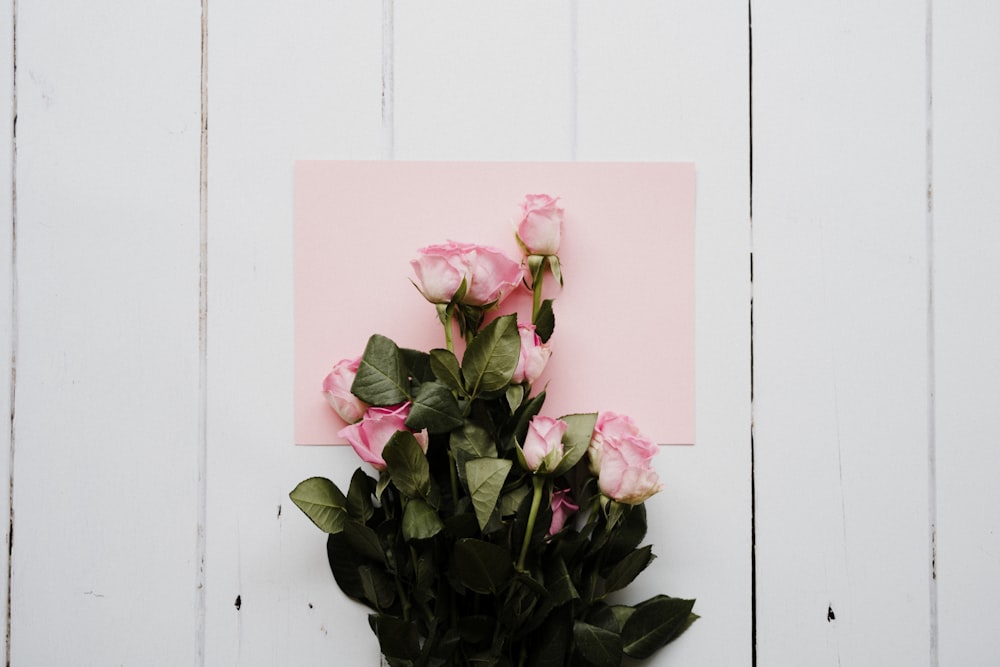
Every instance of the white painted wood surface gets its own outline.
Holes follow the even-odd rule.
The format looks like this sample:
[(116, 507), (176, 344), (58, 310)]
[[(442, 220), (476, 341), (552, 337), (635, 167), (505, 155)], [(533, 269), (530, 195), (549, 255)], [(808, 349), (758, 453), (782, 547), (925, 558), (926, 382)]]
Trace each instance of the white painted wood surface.
[(785, 2), (754, 5), (754, 212), (754, 395), (756, 520), (757, 656), (760, 664), (861, 665), (931, 665), (931, 605), (928, 378), (927, 103), (926, 15), (911, 3), (896, 2), (875, 13), (869, 5)]
[(940, 665), (986, 665), (1000, 662), (1000, 633), (996, 633), (996, 602), (1000, 597), (1000, 488), (995, 481), (1000, 470), (1000, 282), (1000, 56), (996, 37), (1000, 32), (1000, 4), (969, 1), (934, 7), (933, 18), (933, 210), (933, 293), (935, 354), (937, 571), (938, 649)]
[(17, 3), (17, 163), (16, 385), (13, 469), (13, 542), (9, 660), (14, 665), (188, 664), (195, 657), (196, 535), (198, 416), (198, 210), (200, 13), (196, 4), (97, 2), (81, 5), (36, 1)]
[(1000, 15), (992, 2), (740, 3), (728, 0), (505, 2), (356, 3), (300, 0), (275, 5), (229, 2), (0, 2), (0, 123), (11, 130), (0, 152), (0, 299), (0, 408), (16, 417), (0, 430), (0, 479), (13, 479), (14, 525), (10, 637), (3, 647), (12, 665), (378, 665), (378, 651), (361, 607), (343, 599), (326, 567), (323, 536), (286, 500), (289, 489), (309, 475), (346, 479), (357, 463), (347, 449), (292, 446), (292, 164), (295, 159), (694, 160), (698, 171), (697, 304), (697, 446), (663, 451), (667, 490), (650, 503), (650, 539), (660, 557), (640, 581), (652, 590), (697, 597), (702, 620), (650, 665), (993, 665), (1000, 662), (994, 606), (1000, 589), (999, 455), (1000, 219)]

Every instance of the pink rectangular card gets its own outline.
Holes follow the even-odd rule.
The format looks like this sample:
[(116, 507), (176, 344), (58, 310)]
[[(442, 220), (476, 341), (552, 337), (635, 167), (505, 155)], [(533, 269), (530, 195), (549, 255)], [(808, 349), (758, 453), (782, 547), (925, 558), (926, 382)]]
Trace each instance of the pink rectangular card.
[[(536, 391), (548, 385), (543, 414), (555, 417), (572, 413), (610, 411), (630, 415), (645, 434), (660, 444), (694, 444), (694, 256), (695, 170), (692, 163), (473, 163), (377, 161), (302, 161), (295, 164), (295, 443), (307, 445), (344, 444), (337, 434), (344, 424), (325, 401), (320, 384), (339, 359), (360, 356), (371, 333), (381, 333), (402, 346), (425, 351), (444, 346), (443, 330), (434, 309), (412, 285), (410, 263), (418, 248), (451, 240), (499, 247), (514, 259), (521, 255), (513, 230), (525, 193), (558, 195), (565, 210), (565, 225), (560, 255), (566, 285), (560, 290), (549, 275), (545, 295), (555, 299), (555, 331), (550, 342), (554, 350), (544, 375), (534, 385)], [(518, 312), (520, 321), (530, 321), (530, 293), (526, 291), (501, 303), (500, 313)]]

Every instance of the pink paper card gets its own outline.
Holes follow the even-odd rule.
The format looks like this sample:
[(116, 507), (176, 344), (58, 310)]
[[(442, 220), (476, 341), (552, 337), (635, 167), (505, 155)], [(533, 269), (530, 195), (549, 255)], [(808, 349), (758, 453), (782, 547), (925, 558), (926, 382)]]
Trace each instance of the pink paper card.
[[(321, 390), (323, 379), (337, 360), (361, 355), (370, 334), (381, 333), (401, 346), (425, 351), (444, 346), (444, 332), (434, 309), (409, 281), (413, 274), (410, 264), (418, 248), (451, 240), (499, 247), (514, 259), (522, 255), (513, 232), (525, 193), (558, 195), (565, 210), (565, 225), (560, 255), (566, 285), (561, 290), (549, 274), (545, 287), (545, 298), (554, 298), (556, 328), (550, 341), (553, 352), (545, 373), (534, 385), (535, 392), (548, 385), (543, 414), (555, 417), (572, 413), (611, 411), (629, 415), (646, 435), (660, 444), (694, 444), (694, 251), (695, 173), (692, 163), (472, 163), (375, 161), (302, 161), (295, 164), (295, 443), (307, 445), (344, 444), (336, 434), (345, 425), (326, 402)], [(530, 321), (530, 293), (526, 289), (500, 304), (500, 313), (519, 312), (519, 321)]]

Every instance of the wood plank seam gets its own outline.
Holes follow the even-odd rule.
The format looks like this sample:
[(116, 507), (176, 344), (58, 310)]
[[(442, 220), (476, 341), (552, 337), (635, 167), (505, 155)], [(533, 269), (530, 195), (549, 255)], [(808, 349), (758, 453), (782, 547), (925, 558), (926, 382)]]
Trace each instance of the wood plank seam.
[(751, 667), (757, 667), (757, 605), (756, 516), (756, 489), (754, 409), (754, 287), (753, 242), (753, 173), (754, 169), (753, 154), (753, 43), (752, 17), (753, 1), (748, 0), (747, 12), (748, 60), (748, 177), (749, 181), (748, 216), (750, 231), (749, 275), (750, 291), (749, 317), (750, 321), (750, 486), (751, 519), (750, 562), (751, 616), (750, 620), (751, 660)]
[(12, 0), (12, 47), (11, 51), (12, 85), (11, 93), (12, 107), (11, 150), (11, 222), (10, 289), (11, 309), (9, 401), (8, 502), (9, 515), (8, 520), (7, 543), (8, 554), (6, 578), (5, 651), (5, 665), (10, 667), (12, 592), (13, 571), (12, 566), (14, 527), (14, 478), (16, 378), (18, 345), (17, 254), (17, 71), (17, 0)]
[(207, 494), (208, 353), (208, 183), (208, 0), (201, 0), (200, 77), (200, 145), (199, 168), (199, 303), (198, 336), (199, 340), (198, 399), (197, 492), (196, 512), (195, 627), (195, 664), (199, 667), (205, 667), (206, 623)]
[(925, 7), (925, 88), (926, 103), (925, 112), (926, 136), (925, 169), (927, 205), (925, 223), (927, 266), (927, 308), (926, 312), (927, 348), (927, 379), (928, 393), (927, 418), (928, 494), (929, 590), (929, 667), (938, 667), (938, 598), (936, 564), (937, 538), (937, 510), (936, 439), (935, 368), (936, 364), (935, 341), (935, 314), (933, 293), (934, 283), (934, 230), (933, 185), (933, 28), (932, 20), (933, 0), (926, 0)]

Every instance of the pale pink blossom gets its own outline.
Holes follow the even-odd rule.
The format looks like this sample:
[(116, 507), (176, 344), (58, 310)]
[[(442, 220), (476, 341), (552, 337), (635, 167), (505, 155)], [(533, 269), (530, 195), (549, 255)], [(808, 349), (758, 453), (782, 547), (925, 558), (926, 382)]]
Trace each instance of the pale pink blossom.
[(558, 202), (558, 197), (554, 198), (546, 194), (528, 194), (522, 204), (522, 215), (517, 227), (517, 238), (527, 254), (542, 255), (556, 255), (559, 250), (564, 219), (564, 209)]
[(349, 424), (357, 422), (362, 416), (369, 406), (351, 392), (351, 387), (359, 368), (361, 357), (353, 359), (345, 359), (336, 363), (323, 382), (323, 394), (330, 405), (341, 418)]
[[(392, 408), (372, 407), (366, 411), (361, 421), (346, 427), (337, 434), (347, 440), (360, 458), (378, 470), (384, 470), (386, 465), (381, 453), (385, 446), (396, 432), (406, 430), (405, 422), (410, 412), (411, 404), (407, 403)], [(428, 446), (428, 436), (426, 430), (412, 433), (425, 454)]]

